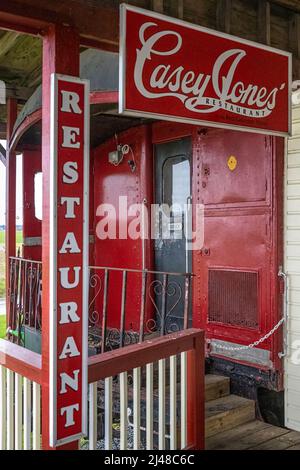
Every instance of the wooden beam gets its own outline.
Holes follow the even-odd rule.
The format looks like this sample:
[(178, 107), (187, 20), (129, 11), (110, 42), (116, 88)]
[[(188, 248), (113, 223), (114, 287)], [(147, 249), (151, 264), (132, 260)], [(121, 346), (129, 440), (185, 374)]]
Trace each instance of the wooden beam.
[[(50, 114), (51, 106), (50, 100), (51, 78), (51, 73), (56, 73), (77, 76), (79, 75), (79, 37), (73, 29), (67, 26), (55, 25), (51, 25), (45, 34), (43, 44), (43, 50), (42, 97), (43, 101), (42, 112), (42, 161), (43, 183), (43, 209), (42, 232), (42, 277), (43, 281), (42, 298), (43, 321), (42, 336), (42, 385), (43, 407), (42, 436), (42, 446), (44, 450), (49, 450), (49, 368), (50, 346), (49, 340), (50, 316), (50, 271), (50, 257), (55, 255), (50, 252), (50, 164), (52, 157), (50, 149), (51, 131), (51, 118)], [(59, 447), (60, 450), (72, 449), (76, 448), (76, 443), (73, 442), (68, 445)]]
[(295, 13), (291, 15), (289, 22), (289, 49), (293, 54), (295, 58), (299, 58), (300, 56), (300, 15)]
[(7, 113), (6, 156), (6, 234), (5, 238), (6, 258), (6, 312), (7, 326), (10, 316), (10, 290), (11, 286), (9, 285), (10, 273), (10, 257), (16, 255), (16, 156), (15, 152), (10, 149), (10, 143), (17, 114), (17, 101), (12, 98), (8, 98), (7, 103)]
[(0, 146), (0, 159), (4, 166), (6, 166), (6, 151), (4, 147), (3, 147), (1, 143)]
[(179, 19), (183, 19), (184, 17), (184, 0), (177, 0), (178, 6), (177, 4), (178, 13), (178, 17)]
[(0, 122), (0, 139), (2, 140), (6, 140), (6, 124), (4, 122)]
[(217, 29), (226, 33), (230, 33), (231, 15), (231, 0), (217, 0), (217, 7), (216, 12), (217, 18)]
[[(271, 3), (273, 3), (283, 7), (300, 13), (300, 5), (299, 0), (271, 0)], [(259, 0), (260, 3), (261, 0)]]
[(118, 50), (119, 20), (118, 9), (106, 6), (88, 5), (84, 1), (72, 0), (62, 0), (58, 3), (57, 0), (47, 0), (47, 8), (42, 8), (40, 0), (24, 0), (20, 1), (10, 0), (0, 0), (0, 27), (5, 29), (19, 31), (37, 35), (42, 33), (48, 29), (49, 25), (68, 25), (78, 32), (81, 38), (81, 44), (91, 43), (98, 47), (111, 50)]
[(6, 97), (9, 98), (9, 97), (14, 98), (20, 101), (26, 102), (28, 100), (35, 90), (35, 87), (19, 87), (7, 85), (6, 88)]
[(26, 378), (39, 384), (41, 384), (41, 355), (24, 348), (6, 340), (0, 339), (0, 364), (6, 368), (15, 372)]
[(159, 13), (163, 13), (164, 11), (164, 0), (151, 0), (151, 6), (152, 10)]
[(265, 0), (260, 0), (258, 3), (257, 27), (258, 33), (258, 41), (267, 45), (271, 45), (271, 29), (270, 24), (271, 26), (270, 17), (270, 2)]
[(18, 33), (10, 31), (7, 31), (0, 39), (0, 59), (7, 54), (8, 51), (12, 48), (16, 41), (19, 35)]
[(153, 340), (147, 340), (141, 343), (129, 345), (125, 347), (89, 357), (88, 362), (89, 366), (88, 373), (88, 379), (90, 384), (100, 380), (135, 368), (144, 366), (148, 363), (156, 362), (161, 359), (170, 357), (170, 356), (179, 354), (185, 351), (189, 351), (193, 349), (195, 340), (200, 340), (202, 346), (202, 350), (199, 359), (204, 361), (204, 331), (192, 328), (190, 329), (181, 331), (157, 338)]

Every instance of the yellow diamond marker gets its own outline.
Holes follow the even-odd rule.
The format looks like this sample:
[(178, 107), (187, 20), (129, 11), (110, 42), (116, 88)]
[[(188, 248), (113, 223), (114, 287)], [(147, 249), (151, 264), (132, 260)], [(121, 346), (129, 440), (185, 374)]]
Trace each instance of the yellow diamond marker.
[(230, 156), (228, 159), (227, 163), (228, 165), (228, 169), (229, 167), (230, 171), (234, 171), (236, 169), (237, 165), (237, 160), (235, 156)]

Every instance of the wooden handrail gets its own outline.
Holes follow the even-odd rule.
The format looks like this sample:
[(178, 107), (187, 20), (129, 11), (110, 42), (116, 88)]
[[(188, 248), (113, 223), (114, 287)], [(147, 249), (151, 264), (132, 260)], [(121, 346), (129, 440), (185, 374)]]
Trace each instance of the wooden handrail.
[(5, 340), (0, 339), (0, 364), (6, 368), (14, 372), (19, 374), (24, 377), (41, 385), (42, 382), (41, 377), (41, 355)]
[(204, 331), (196, 329), (188, 329), (161, 337), (100, 354), (89, 358), (89, 363), (88, 376), (89, 383), (94, 383), (99, 380), (114, 376), (127, 371), (185, 352), (188, 354), (187, 399), (188, 416), (187, 421), (188, 448), (195, 450), (200, 450), (204, 449), (204, 438), (205, 434), (204, 425), (205, 420), (204, 415), (204, 380), (205, 374), (204, 365), (205, 359), (204, 336)]
[[(193, 328), (121, 348), (90, 357), (88, 361), (88, 377), (89, 383), (94, 383), (99, 380), (119, 374), (184, 352), (188, 352), (189, 356), (188, 391), (188, 402), (189, 416), (188, 425), (189, 447), (195, 449), (204, 449), (204, 331)], [(0, 365), (38, 384), (42, 385), (41, 368), (41, 355), (5, 340), (0, 339)]]
[[(88, 358), (88, 382), (92, 383), (107, 377), (151, 363), (167, 357), (191, 350), (195, 348), (195, 339), (202, 343), (204, 340), (204, 332), (193, 328), (157, 338), (153, 340), (149, 340), (139, 343), (93, 356)], [(24, 348), (5, 340), (0, 339), (0, 364), (9, 369), (37, 383), (41, 384), (41, 355)]]
[(88, 376), (89, 384), (97, 381), (135, 368), (140, 367), (177, 354), (195, 349), (195, 342), (200, 342), (203, 347), (203, 356), (204, 354), (204, 331), (193, 328), (181, 331), (157, 338), (110, 351), (90, 357), (88, 362), (89, 366)]

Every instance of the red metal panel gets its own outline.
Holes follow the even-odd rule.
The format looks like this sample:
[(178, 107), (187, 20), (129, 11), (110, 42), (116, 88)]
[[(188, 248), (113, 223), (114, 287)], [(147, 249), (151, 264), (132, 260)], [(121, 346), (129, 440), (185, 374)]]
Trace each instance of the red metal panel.
[[(243, 344), (247, 344), (260, 338), (274, 326), (282, 315), (277, 272), (282, 262), (282, 246), (283, 226), (282, 211), (283, 159), (283, 139), (229, 131), (184, 126), (174, 123), (154, 123), (153, 128), (153, 143), (175, 140), (185, 135), (193, 135), (193, 203), (205, 204), (205, 237), (203, 249), (193, 251), (193, 272), (196, 276), (193, 280), (193, 326), (206, 329), (207, 338), (212, 338)], [(258, 313), (259, 323), (257, 328), (232, 325), (225, 323), (208, 321), (209, 288), (208, 283), (208, 269), (228, 270), (235, 272), (252, 272), (258, 275)], [(282, 329), (259, 347), (270, 351), (274, 370), (281, 371), (282, 363), (277, 356), (281, 348)], [(234, 156), (237, 163), (235, 169), (230, 169), (228, 164), (229, 156)], [(231, 291), (233, 296), (240, 292), (236, 289)]]
[[(117, 234), (119, 230), (121, 216), (118, 212), (120, 196), (127, 196), (127, 202), (128, 206), (141, 203), (145, 198), (148, 204), (152, 203), (151, 162), (149, 129), (146, 125), (122, 133), (117, 136), (117, 141), (114, 137), (94, 150), (94, 165), (95, 171), (94, 180), (95, 242), (95, 266), (103, 266), (142, 269), (142, 242), (140, 238), (135, 240), (129, 238), (125, 239), (110, 239), (100, 240), (97, 234), (97, 225), (103, 217), (96, 214), (100, 204), (110, 204), (116, 209), (117, 223)], [(131, 273), (128, 277), (126, 315), (126, 329), (138, 331), (139, 327), (141, 284), (141, 276)], [(122, 273), (111, 273), (108, 303), (108, 326), (119, 328), (120, 324)], [(116, 150), (117, 142), (121, 144), (127, 144), (131, 146), (136, 164), (136, 169), (133, 173), (127, 161), (133, 157), (129, 154), (117, 167), (108, 162), (108, 152)], [(152, 259), (149, 240), (146, 244), (146, 265), (147, 269), (152, 269)], [(101, 298), (98, 297), (97, 310), (101, 312)], [(133, 218), (128, 217), (128, 225)]]
[[(251, 134), (250, 135), (238, 132), (217, 130), (212, 131), (210, 130), (199, 139), (202, 166), (200, 175), (202, 200), (205, 205), (217, 205), (218, 209), (223, 204), (228, 205), (236, 204), (236, 208), (244, 204), (254, 203), (263, 204), (267, 202), (269, 194), (268, 193), (270, 174), (269, 147), (269, 139), (263, 135)], [(236, 169), (230, 169), (230, 158), (234, 158), (236, 162)]]
[[(35, 217), (35, 194), (34, 196), (35, 189), (34, 184), (35, 174), (41, 171), (41, 149), (35, 150), (24, 150), (23, 153), (23, 236), (24, 240), (34, 237), (41, 237), (42, 227), (41, 221)], [(40, 261), (41, 259), (41, 246), (32, 246), (24, 245), (23, 251), (25, 258)]]
[[(194, 168), (198, 168), (198, 177), (194, 181), (194, 202), (203, 202), (205, 206), (205, 239), (203, 252), (193, 252), (193, 268), (198, 280), (194, 292), (195, 312), (194, 325), (205, 327), (208, 338), (219, 339), (245, 345), (257, 340), (270, 330), (277, 322), (281, 313), (278, 307), (277, 277), (280, 248), (277, 244), (277, 228), (280, 221), (276, 209), (280, 195), (277, 188), (280, 187), (280, 173), (277, 168), (280, 164), (280, 158), (276, 161), (274, 149), (275, 138), (231, 132), (210, 130), (199, 135), (196, 144), (196, 154), (194, 160)], [(258, 273), (258, 298), (259, 320), (257, 328), (223, 324), (218, 322), (208, 321), (209, 290), (208, 269), (222, 269), (236, 271), (250, 271)], [(260, 348), (270, 351), (274, 370), (282, 366), (278, 360), (279, 345), (277, 339), (271, 338), (260, 345)], [(231, 171), (227, 163), (230, 156), (234, 156), (237, 162), (236, 168)], [(240, 296), (242, 292), (237, 289), (232, 291), (232, 296)], [(279, 172), (277, 179), (275, 171)]]

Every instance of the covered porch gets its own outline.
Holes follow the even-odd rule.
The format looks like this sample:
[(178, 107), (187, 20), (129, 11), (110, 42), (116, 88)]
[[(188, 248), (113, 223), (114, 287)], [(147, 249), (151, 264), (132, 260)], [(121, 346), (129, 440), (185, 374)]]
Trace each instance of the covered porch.
[[(32, 39), (32, 68), (26, 89), (18, 87), (8, 93), (5, 136), (7, 147), (5, 158), (7, 180), (6, 217), (6, 294), (7, 337), (0, 341), (0, 449), (90, 449), (202, 450), (212, 449), (299, 448), (299, 434), (283, 428), (282, 401), (285, 349), (281, 327), (284, 321), (282, 309), (283, 289), (277, 279), (282, 260), (282, 176), (284, 149), (283, 138), (252, 133), (243, 138), (239, 132), (118, 115), (118, 16), (117, 9), (98, 1), (87, 7), (81, 2), (72, 2), (72, 11), (63, 1), (60, 10), (51, 1), (46, 11), (32, 0), (33, 12), (29, 13), (24, 5), (5, 6), (1, 12), (0, 28)], [(84, 274), (80, 285), (87, 304), (83, 314), (88, 327), (82, 337), (87, 342), (88, 356), (85, 360), (88, 389), (82, 391), (83, 405), (87, 409), (86, 432), (61, 441), (51, 438), (60, 416), (53, 414), (53, 342), (53, 285), (60, 271), (53, 261), (53, 225), (60, 241), (69, 224), (74, 230), (85, 225), (85, 257), (82, 264)], [(53, 158), (55, 146), (53, 127), (53, 103), (50, 98), (51, 76), (65, 76), (90, 81), (90, 90), (87, 96), (90, 170), (81, 196), (90, 193), (89, 203), (77, 224), (71, 220), (62, 225), (60, 218), (63, 206), (72, 220), (77, 205), (75, 194), (72, 205), (53, 199)], [(300, 16), (285, 2), (261, 2), (254, 7), (259, 39), (245, 26), (245, 36), (270, 45), (272, 27), (284, 29), (282, 22), (289, 22), (289, 50), (298, 51), (298, 26), (294, 27), (293, 18)], [(140, 237), (109, 239), (102, 237), (107, 206), (120, 204), (119, 195), (126, 195), (128, 205), (139, 204)], [(180, 240), (176, 236), (186, 228), (192, 201), (206, 206), (207, 241), (191, 254), (187, 248), (187, 237)], [(146, 212), (152, 202), (185, 202), (188, 210), (173, 213), (167, 225), (172, 237), (165, 243), (161, 221), (155, 228), (157, 237), (151, 240)], [(16, 246), (16, 153), (23, 157), (23, 243), (20, 252)], [(208, 26), (240, 34), (230, 29), (230, 2), (216, 1), (213, 21), (210, 9), (201, 11), (201, 18)], [(189, 8), (178, 0), (174, 12), (167, 1), (140, 2), (142, 6), (188, 19)], [(278, 414), (267, 417), (269, 394), (259, 402), (259, 388), (281, 394)], [(35, 203), (35, 181), (43, 187), (42, 217), (37, 217)], [(77, 369), (64, 383), (60, 393), (75, 386)], [(70, 297), (64, 320), (78, 317)], [(67, 184), (71, 181), (77, 168), (73, 161), (67, 172)], [(68, 426), (73, 426), (72, 415), (65, 408)], [(116, 214), (117, 229), (123, 224), (122, 216)], [(298, 73), (299, 61), (294, 59), (294, 76)], [(253, 4), (246, 13), (253, 20)], [(132, 213), (125, 223), (127, 229), (132, 221)], [(241, 15), (240, 4), (234, 11)]]

